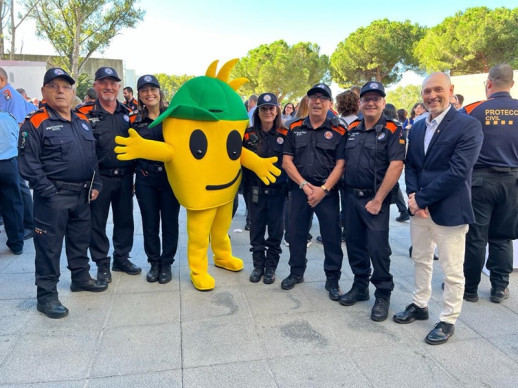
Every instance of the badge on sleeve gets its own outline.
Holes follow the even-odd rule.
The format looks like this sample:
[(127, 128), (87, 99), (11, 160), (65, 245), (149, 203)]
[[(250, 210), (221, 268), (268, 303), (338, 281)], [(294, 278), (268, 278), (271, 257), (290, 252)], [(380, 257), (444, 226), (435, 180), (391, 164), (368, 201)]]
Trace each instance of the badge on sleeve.
[(123, 119), (127, 122), (129, 122), (129, 116), (125, 114), (123, 117)]
[(284, 143), (284, 139), (281, 137), (277, 137), (277, 142), (278, 144), (282, 144)]
[(88, 125), (85, 124), (87, 123), (82, 123), (82, 125), (81, 123), (82, 127), (85, 131), (89, 131), (89, 129)]

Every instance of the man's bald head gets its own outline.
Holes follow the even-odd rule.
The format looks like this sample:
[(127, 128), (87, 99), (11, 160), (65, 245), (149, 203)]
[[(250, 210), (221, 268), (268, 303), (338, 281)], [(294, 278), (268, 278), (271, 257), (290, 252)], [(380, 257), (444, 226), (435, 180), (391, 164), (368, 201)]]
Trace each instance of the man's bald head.
[(431, 73), (423, 82), (421, 94), (425, 105), (429, 111), (432, 118), (434, 118), (438, 116), (448, 108), (453, 92), (454, 88), (448, 75), (442, 72)]

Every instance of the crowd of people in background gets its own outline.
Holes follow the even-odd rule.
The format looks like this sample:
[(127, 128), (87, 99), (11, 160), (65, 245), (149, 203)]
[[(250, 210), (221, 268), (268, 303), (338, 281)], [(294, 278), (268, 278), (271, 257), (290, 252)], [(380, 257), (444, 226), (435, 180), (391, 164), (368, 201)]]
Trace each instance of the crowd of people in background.
[[(242, 192), (245, 200), (253, 266), (249, 279), (253, 283), (273, 284), (284, 241), (289, 250), (290, 275), (281, 281), (281, 288), (288, 291), (304, 281), (313, 215), (318, 217), (324, 256), (325, 288), (330, 299), (346, 307), (370, 299), (369, 282), (376, 288), (370, 318), (376, 322), (387, 320), (394, 283), (390, 268), (389, 220), (391, 203), (398, 206), (397, 222), (410, 222), (415, 285), (412, 303), (392, 318), (401, 324), (427, 319), (435, 246), (444, 275), (443, 309), (439, 321), (425, 339), (428, 344), (444, 344), (452, 335), (463, 301), (477, 302), (477, 292), (488, 243), (492, 302), (499, 303), (509, 297), (509, 275), (513, 269), (512, 239), (518, 238), (518, 119), (518, 101), (511, 98), (510, 90), (514, 83), (512, 67), (504, 64), (493, 67), (484, 86), (488, 100), (464, 106), (464, 96), (455, 93), (448, 74), (432, 73), (423, 82), (420, 101), (416, 101), (410, 113), (387, 102), (384, 84), (373, 80), (338, 94), (334, 102), (329, 86), (321, 83), (311, 87), (299, 102), (280, 105), (275, 94), (268, 91), (247, 98), (249, 126), (244, 135), (243, 146), (262, 157), (277, 157), (276, 165), (282, 172), (274, 184), (265, 185), (253, 172), (243, 169)], [(15, 256), (23, 253), (24, 241), (34, 237), (38, 310), (52, 319), (66, 316), (69, 310), (59, 302), (57, 288), (63, 240), (72, 280), (71, 291), (105, 292), (112, 279), (111, 270), (137, 276), (142, 269), (129, 260), (134, 241), (133, 194), (135, 190), (142, 218), (144, 249), (151, 267), (146, 276), (148, 282), (168, 283), (178, 244), (178, 217), (180, 206), (167, 180), (164, 163), (149, 160), (119, 161), (114, 151), (116, 135), (127, 137), (131, 127), (148, 140), (163, 141), (162, 126), (149, 126), (167, 107), (159, 82), (152, 74), (138, 78), (136, 96), (131, 86), (123, 87), (123, 102), (118, 101), (122, 81), (113, 67), (100, 67), (95, 74), (95, 82), (78, 103), (73, 88), (75, 80), (61, 68), (51, 68), (44, 75), (41, 100), (28, 97), (23, 89), (15, 90), (8, 82), (6, 70), (0, 68), (0, 205), (9, 249)], [(350, 291), (342, 293), (340, 286), (344, 242), (354, 278)], [(110, 209), (113, 215), (112, 258), (106, 229)], [(404, 170), (407, 201), (398, 182)], [(90, 258), (97, 266), (97, 278), (90, 277)], [(489, 120), (486, 109), (494, 113)]]

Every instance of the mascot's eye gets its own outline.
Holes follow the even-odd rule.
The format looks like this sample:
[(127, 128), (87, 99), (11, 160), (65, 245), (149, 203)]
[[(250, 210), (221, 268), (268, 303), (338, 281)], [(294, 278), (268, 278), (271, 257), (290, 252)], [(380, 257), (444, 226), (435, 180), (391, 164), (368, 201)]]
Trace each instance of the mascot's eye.
[(236, 160), (241, 157), (242, 144), (242, 140), (241, 136), (237, 130), (234, 130), (229, 133), (227, 140), (227, 149), (228, 155), (231, 160)]
[(207, 151), (208, 143), (207, 138), (203, 131), (199, 129), (195, 129), (191, 134), (189, 144), (190, 150), (193, 156), (197, 159), (202, 159), (205, 155)]

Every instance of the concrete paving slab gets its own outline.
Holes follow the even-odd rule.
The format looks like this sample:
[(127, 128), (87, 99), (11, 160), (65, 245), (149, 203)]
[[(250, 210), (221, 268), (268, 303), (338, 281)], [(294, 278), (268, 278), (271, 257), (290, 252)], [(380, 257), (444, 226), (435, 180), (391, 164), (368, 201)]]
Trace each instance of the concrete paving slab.
[(221, 316), (210, 319), (182, 322), (182, 353), (183, 367), (188, 368), (233, 363), (243, 361), (249, 361), (265, 359), (266, 355), (258, 334), (256, 326), (252, 318), (236, 318), (232, 316)]
[(34, 273), (24, 273), (8, 274), (0, 273), (0, 286), (1, 284), (0, 300), (18, 299), (25, 298), (30, 298), (35, 296)]
[(182, 387), (182, 375), (181, 370), (171, 370), (173, 371), (156, 372), (152, 372), (144, 374), (139, 374), (119, 376), (96, 378), (90, 378), (84, 386), (86, 388), (126, 387), (135, 387), (178, 388)]
[(263, 361), (257, 361), (243, 362), (194, 368), (184, 368), (184, 374), (183, 387), (188, 388), (217, 388), (240, 387), (277, 387), (273, 375), (267, 362)]
[[(34, 311), (34, 306), (27, 302), (27, 299), (13, 299), (9, 300), (0, 300), (0, 336), (5, 336), (11, 334), (17, 334), (21, 332), (32, 317), (32, 314), (28, 314), (25, 305), (31, 305), (26, 307), (32, 311)], [(34, 299), (34, 305), (36, 304)]]
[(86, 377), (94, 354), (99, 333), (85, 331), (79, 333), (63, 335), (59, 332), (27, 333), (17, 339), (12, 350), (0, 366), (0, 384), (31, 383), (81, 379)]
[(270, 361), (275, 378), (278, 387), (291, 387), (295, 388), (304, 387), (356, 387), (360, 388), (372, 386), (368, 380), (352, 359), (349, 351), (340, 351), (329, 354), (307, 355), (279, 358)]
[(161, 371), (181, 368), (181, 335), (179, 325), (161, 324), (159, 325), (149, 325), (109, 328), (103, 331), (96, 357), (90, 376), (97, 377), (103, 377)]

